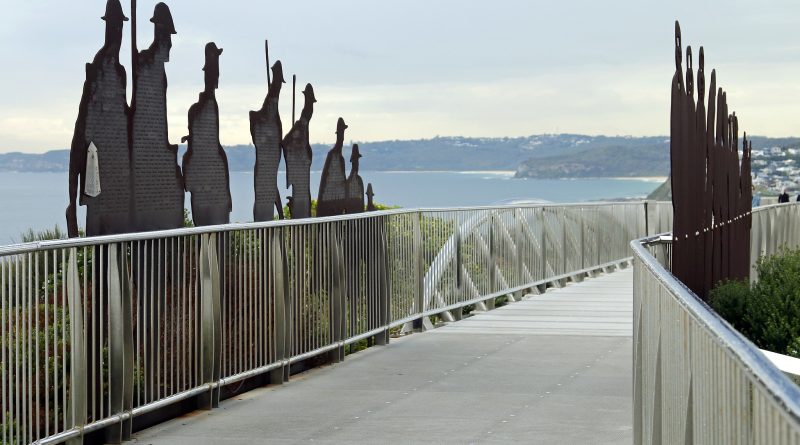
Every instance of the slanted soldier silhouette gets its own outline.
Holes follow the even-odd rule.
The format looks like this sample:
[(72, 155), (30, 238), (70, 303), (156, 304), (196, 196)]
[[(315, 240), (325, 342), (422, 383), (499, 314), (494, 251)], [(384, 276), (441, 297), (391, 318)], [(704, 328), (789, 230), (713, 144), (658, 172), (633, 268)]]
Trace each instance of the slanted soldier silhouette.
[(157, 3), (151, 21), (154, 25), (154, 40), (150, 47), (137, 54), (135, 89), (132, 106), (133, 111), (132, 128), (132, 152), (134, 191), (133, 202), (136, 221), (136, 229), (141, 231), (175, 228), (183, 226), (184, 187), (182, 175), (177, 162), (177, 146), (169, 143), (168, 135), (165, 63), (169, 61), (172, 35), (176, 33), (169, 8), (163, 3)]
[(119, 61), (123, 24), (128, 18), (124, 16), (119, 0), (107, 0), (105, 15), (101, 18), (105, 21), (105, 42), (94, 58), (92, 63), (86, 64), (86, 78), (71, 146), (69, 174), (69, 205), (66, 212), (69, 237), (78, 237), (78, 225), (76, 211), (77, 203), (87, 206), (85, 230), (88, 236), (129, 232), (131, 227), (131, 201), (130, 154), (128, 132), (128, 117), (129, 109), (126, 98), (126, 71)]
[(229, 223), (232, 208), (229, 173), (227, 156), (219, 140), (219, 110), (214, 91), (218, 88), (219, 70), (219, 57), (224, 51), (211, 41), (205, 48), (205, 66), (203, 67), (205, 80), (205, 90), (200, 93), (198, 102), (191, 106), (188, 113), (189, 136), (184, 139), (188, 141), (188, 147), (183, 159), (183, 168), (186, 190), (191, 193), (192, 218), (196, 226), (223, 224)]
[(276, 61), (272, 67), (273, 77), (262, 107), (259, 111), (250, 111), (250, 128), (252, 139), (256, 149), (256, 157), (254, 175), (255, 201), (254, 206), (254, 221), (268, 221), (273, 219), (275, 209), (282, 214), (282, 206), (277, 181), (277, 176), (281, 154), (282, 125), (279, 112), (279, 97), (282, 84), (286, 83), (283, 74), (282, 66), (280, 61)]
[(316, 101), (312, 85), (308, 83), (303, 92), (305, 99), (304, 105), (300, 117), (281, 143), (286, 164), (286, 170), (287, 188), (291, 186), (292, 190), (292, 196), (291, 217), (294, 219), (307, 218), (311, 216), (310, 174), (310, 168), (312, 160), (312, 152), (309, 141), (309, 125), (313, 112), (313, 105)]
[(373, 200), (374, 194), (373, 190), (372, 185), (370, 182), (367, 187), (366, 193), (367, 199), (367, 205), (366, 210), (371, 212), (372, 211), (376, 211), (377, 209), (375, 205)]
[(345, 165), (342, 152), (345, 129), (349, 128), (341, 117), (337, 120), (336, 142), (333, 148), (328, 152), (322, 173), (319, 190), (316, 215), (320, 217), (324, 216), (339, 215), (345, 213), (346, 203), (346, 186)]
[(349, 214), (356, 213), (360, 213), (364, 212), (364, 187), (362, 178), (359, 175), (359, 160), (362, 156), (360, 154), (358, 145), (354, 144), (352, 148), (351, 156), (350, 160), (352, 165), (350, 174), (346, 181), (346, 199), (345, 212)]

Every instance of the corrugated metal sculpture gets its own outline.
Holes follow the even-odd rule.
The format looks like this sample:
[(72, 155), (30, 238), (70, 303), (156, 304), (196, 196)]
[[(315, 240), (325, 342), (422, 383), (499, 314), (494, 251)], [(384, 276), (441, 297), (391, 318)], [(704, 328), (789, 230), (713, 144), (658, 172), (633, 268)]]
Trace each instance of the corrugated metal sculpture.
[(676, 21), (675, 32), (675, 55), (676, 71), (672, 80), (670, 146), (674, 216), (672, 266), (673, 274), (698, 295), (705, 298), (713, 286), (724, 280), (746, 280), (749, 276), (752, 185), (750, 165), (752, 145), (744, 136), (741, 163), (739, 157), (738, 121), (734, 113), (728, 114), (727, 95), (722, 89), (716, 90), (716, 73), (712, 70), (706, 109), (704, 59), (704, 51), (700, 48), (697, 73), (697, 102), (694, 96), (695, 85), (691, 47), (686, 50), (686, 72), (684, 77), (680, 26)]

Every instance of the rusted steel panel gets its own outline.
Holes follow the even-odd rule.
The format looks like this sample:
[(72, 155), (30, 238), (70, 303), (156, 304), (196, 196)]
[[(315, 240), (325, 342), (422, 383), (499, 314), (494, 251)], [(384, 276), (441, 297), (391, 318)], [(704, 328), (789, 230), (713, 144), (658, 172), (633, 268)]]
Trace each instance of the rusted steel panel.
[(675, 32), (675, 54), (676, 70), (672, 80), (671, 95), (670, 152), (674, 218), (673, 274), (698, 295), (705, 298), (716, 283), (727, 280), (745, 280), (749, 275), (749, 243), (752, 188), (750, 164), (750, 146), (745, 137), (743, 143), (741, 163), (739, 157), (739, 125), (735, 113), (729, 114), (726, 92), (716, 86), (716, 73), (712, 70), (707, 99), (705, 85), (704, 50), (700, 49), (697, 73), (697, 98), (695, 102), (695, 78), (691, 47), (686, 47), (686, 74), (682, 66), (683, 53), (680, 26), (676, 21)]

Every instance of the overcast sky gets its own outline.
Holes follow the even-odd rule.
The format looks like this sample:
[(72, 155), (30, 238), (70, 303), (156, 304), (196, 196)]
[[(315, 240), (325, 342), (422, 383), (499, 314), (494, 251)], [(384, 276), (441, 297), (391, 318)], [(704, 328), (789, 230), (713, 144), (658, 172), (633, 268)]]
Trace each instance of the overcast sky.
[[(680, 19), (685, 44), (705, 47), (707, 72), (716, 67), (718, 84), (728, 91), (729, 106), (739, 115), (740, 128), (754, 134), (773, 136), (796, 135), (800, 108), (800, 1), (784, 0), (764, 2), (734, 0), (712, 2), (627, 0), (535, 1), (407, 0), (399, 2), (357, 0), (322, 1), (170, 0), (177, 33), (167, 69), (170, 140), (176, 144), (186, 132), (187, 111), (203, 87), (203, 46), (210, 40), (222, 47), (220, 86), (221, 138), (224, 145), (250, 143), (248, 111), (259, 108), (267, 89), (262, 40), (269, 38), (271, 60), (281, 59), (289, 82), (281, 94), (282, 117), (287, 131), (291, 117), (291, 73), (298, 76), (298, 115), (302, 102), (301, 88), (308, 82), (313, 83), (318, 101), (311, 127), (311, 142), (332, 142), (339, 115), (349, 124), (346, 140), (422, 139), (438, 135), (511, 136), (561, 132), (616, 135), (666, 135), (669, 127), (669, 85), (674, 71), (673, 22)], [(0, 56), (0, 151), (38, 152), (69, 147), (84, 79), (84, 64), (90, 61), (103, 42), (105, 0), (0, 0)], [(147, 47), (152, 39), (151, 14), (156, 1), (138, 0), (139, 49)], [(127, 21), (121, 59), (130, 73), (130, 29)], [(123, 1), (123, 9), (130, 16), (130, 1)]]

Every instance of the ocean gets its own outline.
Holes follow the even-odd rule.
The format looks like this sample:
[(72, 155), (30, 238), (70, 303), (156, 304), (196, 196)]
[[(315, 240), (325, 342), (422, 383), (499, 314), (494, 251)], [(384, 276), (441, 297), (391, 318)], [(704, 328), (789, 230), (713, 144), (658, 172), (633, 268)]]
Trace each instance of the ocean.
[[(367, 171), (360, 173), (365, 183), (373, 183), (376, 203), (399, 206), (406, 208), (472, 206), (513, 203), (523, 201), (564, 203), (620, 199), (643, 198), (657, 187), (665, 178), (607, 179), (514, 179), (513, 172), (501, 171), (451, 172), (388, 172)], [(20, 241), (20, 234), (30, 228), (37, 230), (58, 226), (65, 229), (65, 211), (68, 201), (68, 173), (30, 173), (0, 172), (0, 246)], [(232, 222), (252, 221), (253, 191), (253, 174), (245, 172), (231, 172), (231, 190), (233, 202)], [(314, 198), (318, 189), (321, 172), (311, 172), (311, 182)], [(279, 188), (285, 186), (285, 175), (279, 172)], [(286, 190), (281, 189), (281, 195), (285, 204)], [(79, 222), (85, 217), (81, 208)], [(189, 207), (188, 194), (185, 206)]]

